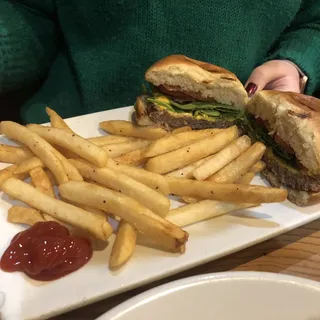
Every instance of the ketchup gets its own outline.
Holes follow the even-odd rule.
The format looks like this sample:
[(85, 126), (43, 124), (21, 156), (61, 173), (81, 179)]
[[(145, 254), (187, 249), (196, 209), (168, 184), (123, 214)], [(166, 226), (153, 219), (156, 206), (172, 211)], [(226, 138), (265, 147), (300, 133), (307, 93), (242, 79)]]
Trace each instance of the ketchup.
[(93, 252), (91, 244), (87, 239), (79, 237), (72, 236), (67, 228), (54, 221), (39, 222), (28, 229), (14, 236), (9, 246), (3, 255), (0, 262), (0, 266), (3, 271), (10, 272), (21, 271), (31, 278), (36, 280), (47, 281), (58, 279), (80, 268), (84, 265), (91, 259)]

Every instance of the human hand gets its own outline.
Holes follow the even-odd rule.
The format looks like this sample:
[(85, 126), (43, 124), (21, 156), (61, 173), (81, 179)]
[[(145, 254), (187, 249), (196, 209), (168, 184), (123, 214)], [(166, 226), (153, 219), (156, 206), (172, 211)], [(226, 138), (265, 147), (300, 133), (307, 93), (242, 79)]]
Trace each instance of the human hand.
[(272, 60), (265, 63), (254, 69), (249, 78), (245, 86), (249, 96), (253, 95), (256, 91), (265, 90), (269, 90), (288, 91), (300, 93), (300, 76), (298, 70), (293, 63), (285, 60)]

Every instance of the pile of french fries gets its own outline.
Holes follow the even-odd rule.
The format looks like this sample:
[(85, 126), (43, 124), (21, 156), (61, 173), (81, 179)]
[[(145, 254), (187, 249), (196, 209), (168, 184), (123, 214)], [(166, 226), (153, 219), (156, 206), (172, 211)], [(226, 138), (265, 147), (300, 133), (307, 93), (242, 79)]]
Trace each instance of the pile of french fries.
[[(260, 143), (251, 143), (249, 136), (241, 135), (236, 126), (225, 129), (209, 129), (193, 131), (188, 127), (179, 128), (171, 132), (155, 127), (137, 127), (126, 121), (102, 121), (99, 127), (109, 134), (85, 139), (74, 132), (55, 111), (46, 108), (52, 126), (45, 126), (33, 124), (25, 126), (9, 121), (1, 121), (0, 128), (2, 133), (18, 145), (0, 145), (0, 162), (12, 164), (0, 171), (0, 188), (12, 199), (19, 200), (24, 204), (12, 206), (8, 212), (8, 222), (32, 225), (40, 221), (56, 221), (74, 230), (81, 230), (93, 238), (106, 241), (115, 231), (116, 235), (109, 260), (109, 269), (117, 269), (124, 265), (131, 257), (137, 244), (153, 247), (177, 253), (184, 253), (189, 234), (181, 228), (189, 225), (243, 208), (257, 206), (262, 203), (279, 202), (286, 200), (286, 190), (250, 185), (255, 173), (260, 172), (265, 166), (261, 159), (266, 147)], [(180, 208), (170, 209), (169, 194), (177, 196), (183, 204)], [(117, 231), (113, 230), (109, 218), (119, 221)], [(58, 193), (53, 189), (56, 185)]]

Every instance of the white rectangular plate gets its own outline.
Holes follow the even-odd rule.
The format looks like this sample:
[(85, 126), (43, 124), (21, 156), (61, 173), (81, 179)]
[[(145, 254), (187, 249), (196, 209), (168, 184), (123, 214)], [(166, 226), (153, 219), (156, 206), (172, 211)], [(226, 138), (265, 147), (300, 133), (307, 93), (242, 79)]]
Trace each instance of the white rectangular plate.
[[(113, 239), (104, 251), (95, 252), (93, 258), (86, 266), (70, 275), (52, 282), (42, 283), (31, 281), (20, 273), (5, 273), (0, 270), (0, 304), (4, 294), (5, 300), (0, 310), (3, 319), (43, 319), (70, 310), (142, 285), (218, 258), (250, 246), (307, 223), (320, 217), (320, 205), (304, 208), (299, 208), (288, 202), (278, 204), (270, 204), (224, 216), (197, 224), (186, 228), (190, 235), (185, 254), (181, 255), (170, 254), (145, 247), (137, 247), (133, 257), (123, 269), (116, 273), (110, 272), (107, 265)], [(102, 134), (98, 128), (98, 122), (105, 120), (129, 120), (131, 108), (127, 107), (73, 118), (67, 121), (74, 131), (85, 137), (90, 137)], [(22, 226), (11, 224), (6, 221), (7, 211), (11, 205), (6, 196), (2, 195), (0, 201), (0, 255), (4, 252), (13, 236), (18, 232), (24, 230)], [(264, 184), (257, 176), (254, 182), (258, 184)], [(178, 202), (172, 201), (172, 207), (179, 206)], [(8, 143), (5, 139), (1, 137), (1, 143)]]

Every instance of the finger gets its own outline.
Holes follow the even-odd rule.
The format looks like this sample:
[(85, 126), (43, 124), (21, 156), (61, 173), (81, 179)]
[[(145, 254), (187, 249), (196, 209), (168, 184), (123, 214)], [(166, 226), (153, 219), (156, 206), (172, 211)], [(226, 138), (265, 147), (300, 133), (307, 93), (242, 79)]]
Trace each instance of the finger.
[(301, 92), (300, 88), (300, 84), (299, 77), (284, 77), (286, 78), (278, 79), (267, 84), (265, 88), (263, 89), (267, 90), (286, 91), (295, 92), (300, 93)]
[(279, 78), (285, 76), (281, 73), (283, 73), (280, 68), (276, 68), (271, 64), (266, 63), (262, 65), (253, 70), (246, 84), (246, 88), (250, 84), (254, 84), (257, 86), (256, 90), (260, 90), (264, 89), (267, 84)]
[(252, 95), (256, 91), (262, 90), (270, 83), (279, 79), (284, 78), (290, 78), (290, 75), (294, 76), (298, 76), (298, 72), (296, 68), (290, 63), (286, 61), (280, 60), (272, 60), (274, 61), (269, 61), (254, 69), (247, 82), (245, 86), (246, 86), (248, 93)]
[[(269, 61), (254, 69), (249, 78), (246, 85), (247, 90), (249, 95), (255, 94), (254, 92), (265, 89), (267, 85), (285, 77), (286, 81), (292, 77), (298, 79), (299, 74), (296, 68), (290, 62), (282, 60), (272, 60), (274, 61)], [(289, 84), (287, 88), (282, 88), (283, 92), (293, 88)], [(285, 80), (281, 80), (283, 85), (277, 86), (272, 87), (281, 87), (285, 84)], [(297, 87), (295, 85), (294, 89)]]

